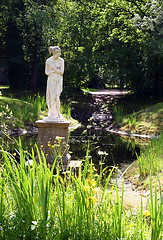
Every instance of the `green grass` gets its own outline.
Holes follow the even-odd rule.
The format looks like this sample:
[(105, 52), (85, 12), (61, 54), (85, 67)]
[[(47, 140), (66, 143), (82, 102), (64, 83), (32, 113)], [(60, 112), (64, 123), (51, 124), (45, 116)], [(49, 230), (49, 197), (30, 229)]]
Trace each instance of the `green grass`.
[(131, 133), (142, 134), (150, 135), (157, 134), (163, 131), (163, 102), (161, 102), (156, 104), (139, 111), (134, 112), (129, 114), (127, 114), (127, 110), (126, 110), (120, 105), (114, 105), (113, 103), (113, 109), (115, 121), (116, 123), (120, 123), (121, 127), (121, 130), (126, 131)]
[[(147, 206), (149, 212), (148, 216), (143, 213), (143, 205), (137, 210), (137, 217), (131, 212), (126, 212), (123, 206), (123, 195), (124, 189), (122, 183), (122, 189), (120, 192), (116, 184), (110, 187), (110, 181), (113, 171), (109, 173), (104, 185), (100, 184), (104, 172), (109, 170), (106, 168), (98, 175), (94, 173), (94, 167), (92, 163), (88, 161), (89, 150), (87, 154), (84, 164), (83, 172), (79, 167), (79, 173), (76, 177), (71, 169), (67, 169), (61, 177), (58, 165), (55, 175), (53, 174), (56, 163), (49, 169), (43, 153), (39, 154), (37, 146), (35, 146), (39, 159), (39, 164), (36, 162), (34, 152), (30, 153), (23, 150), (20, 140), (17, 144), (20, 158), (20, 164), (16, 161), (14, 156), (2, 149), (4, 165), (1, 167), (0, 176), (0, 238), (8, 240), (13, 239), (40, 239), (45, 240), (58, 239), (62, 240), (71, 239), (95, 239), (99, 240), (106, 239), (156, 239), (161, 240), (162, 208), (162, 200), (156, 202), (157, 194), (155, 189), (155, 198), (153, 199), (153, 194), (151, 189), (151, 197)], [(33, 167), (28, 164), (28, 159), (33, 159)]]
[(0, 85), (0, 90), (7, 89), (9, 89), (9, 85)]
[(148, 94), (143, 96), (137, 95), (129, 94), (117, 99), (113, 102), (112, 107), (115, 119), (115, 123), (119, 123), (120, 126), (122, 131), (125, 131), (131, 133), (140, 134), (151, 135), (155, 135), (162, 131), (163, 131), (163, 97), (154, 95), (150, 95)]
[(131, 114), (124, 117), (123, 116), (122, 123), (122, 129), (131, 131), (135, 133), (142, 134), (155, 134), (161, 132), (159, 131), (163, 131), (163, 102), (161, 102), (145, 109)]
[(95, 92), (98, 91), (99, 91), (99, 89), (89, 88), (83, 88), (82, 91), (88, 93), (91, 91)]
[(143, 178), (144, 178), (150, 174), (155, 175), (156, 175), (162, 170), (163, 166), (163, 134), (160, 134), (159, 138), (157, 139), (152, 140), (146, 148), (141, 152), (140, 156), (138, 156), (138, 162), (140, 177)]
[[(38, 94), (27, 96), (21, 97), (20, 99), (14, 98), (10, 93), (10, 97), (8, 97), (0, 96), (0, 111), (1, 127), (2, 131), (6, 132), (6, 131), (10, 129), (11, 130), (18, 128), (30, 128), (34, 125), (36, 120), (40, 118), (42, 119), (43, 117), (47, 116), (47, 112), (48, 112), (46, 103), (45, 96), (40, 96), (39, 93)], [(66, 119), (71, 119), (71, 110), (69, 105), (67, 104), (61, 104), (61, 112)]]
[(163, 134), (161, 133), (159, 137), (155, 139), (153, 139), (149, 141), (147, 146), (143, 148), (142, 149), (139, 156), (137, 156), (137, 160), (135, 160), (132, 164), (128, 166), (124, 173), (124, 178), (127, 180), (131, 181), (135, 189), (139, 190), (140, 191), (146, 190), (146, 191), (150, 189), (149, 183), (150, 181), (150, 174), (152, 177), (152, 184), (156, 182), (158, 187), (159, 183), (161, 188), (163, 187), (163, 170), (162, 172), (163, 166)]
[(24, 99), (17, 99), (10, 97), (0, 97), (0, 101), (1, 119), (1, 125), (3, 125), (7, 128), (9, 129), (13, 129), (17, 127), (24, 127), (32, 125), (37, 119), (42, 108), (42, 103), (39, 95), (36, 95), (38, 96), (28, 98), (27, 101), (24, 101)]
[(124, 115), (125, 117), (124, 109), (120, 106), (118, 106), (114, 104), (112, 104), (113, 111), (114, 115), (115, 122), (117, 123), (121, 123), (123, 119)]

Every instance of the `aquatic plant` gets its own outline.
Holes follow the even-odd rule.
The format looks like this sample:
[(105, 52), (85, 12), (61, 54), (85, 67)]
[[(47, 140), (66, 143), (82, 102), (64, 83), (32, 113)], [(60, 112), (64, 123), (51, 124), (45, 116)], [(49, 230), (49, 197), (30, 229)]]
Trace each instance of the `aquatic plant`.
[(155, 139), (151, 140), (151, 141), (146, 148), (146, 149), (141, 152), (140, 156), (137, 156), (140, 175), (141, 178), (145, 178), (147, 176), (151, 173), (151, 174), (155, 175), (161, 171), (163, 164), (163, 134), (161, 133), (158, 139)]
[(112, 104), (112, 105), (114, 116), (116, 123), (121, 123), (123, 118), (125, 114), (124, 109), (120, 106), (118, 106), (114, 104)]
[(161, 205), (156, 201), (157, 195), (155, 195), (155, 199), (151, 198), (149, 205), (149, 209), (151, 217), (155, 216), (150, 224), (143, 213), (142, 206), (136, 218), (131, 211), (128, 214), (123, 207), (123, 196), (124, 188), (122, 183), (122, 189), (120, 192), (116, 183), (110, 186), (110, 179), (114, 170), (112, 169), (107, 177), (104, 185), (100, 185), (100, 180), (105, 169), (99, 174), (94, 174), (94, 167), (90, 159), (88, 149), (82, 170), (82, 166), (79, 167), (78, 175), (75, 175), (72, 168), (68, 168), (61, 174), (59, 166), (56, 159), (51, 167), (49, 167), (43, 152), (38, 150), (37, 146), (34, 147), (39, 159), (36, 163), (34, 150), (30, 153), (23, 150), (21, 143), (19, 140), (18, 149), (20, 163), (17, 162), (14, 155), (10, 154), (2, 148), (2, 153), (5, 160), (0, 172), (0, 239), (41, 239), (45, 240), (56, 239), (133, 239), (149, 239), (151, 235), (160, 237), (160, 222), (156, 225), (161, 216)]
[[(26, 128), (26, 127), (34, 124), (35, 122), (40, 116), (43, 113), (45, 117), (47, 110), (47, 106), (45, 98), (45, 96), (42, 96), (38, 93), (34, 95), (29, 95), (27, 96), (25, 95), (19, 99), (13, 98), (12, 94), (11, 96), (10, 94), (10, 98), (6, 97), (2, 97), (1, 99), (0, 108), (0, 114), (1, 120), (0, 124), (1, 126), (1, 130), (7, 133), (6, 129), (10, 129), (10, 130), (21, 127), (22, 128)], [(64, 116), (64, 117), (68, 119), (71, 118), (71, 109), (69, 105), (70, 104), (66, 104), (62, 103), (61, 106), (61, 112)]]

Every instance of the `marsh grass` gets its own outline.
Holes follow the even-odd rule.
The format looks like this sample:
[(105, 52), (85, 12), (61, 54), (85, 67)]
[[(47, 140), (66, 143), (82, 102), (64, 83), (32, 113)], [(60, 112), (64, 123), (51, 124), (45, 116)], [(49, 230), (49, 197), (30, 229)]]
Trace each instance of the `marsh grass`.
[(150, 176), (150, 201), (148, 203), (150, 212), (151, 222), (151, 239), (161, 239), (162, 237), (162, 227), (163, 217), (162, 213), (163, 203), (163, 197), (161, 193), (161, 186), (160, 189), (160, 199), (159, 203), (158, 200), (157, 187), (155, 182), (154, 195), (151, 182), (152, 184), (151, 174)]
[(150, 173), (153, 175), (155, 175), (162, 170), (163, 164), (163, 134), (161, 133), (158, 139), (153, 139), (146, 148), (146, 149), (141, 152), (140, 156), (137, 157), (138, 161), (140, 176), (142, 179), (149, 175)]
[[(161, 102), (159, 103), (158, 103), (149, 107), (139, 111), (130, 113), (131, 114), (122, 115), (121, 120), (122, 130), (128, 131), (128, 130), (133, 132), (133, 133), (150, 135), (154, 134), (158, 134), (159, 132), (163, 130), (163, 125), (162, 121), (163, 117), (163, 103)], [(121, 105), (120, 108), (122, 108)]]
[[(5, 97), (1, 97), (0, 101), (1, 101), (0, 105), (1, 115), (1, 126), (4, 125), (8, 126), (11, 129), (18, 127), (25, 127), (26, 125), (30, 125), (34, 123), (37, 119), (41, 110), (45, 108), (45, 102), (44, 104), (45, 99), (38, 94), (38, 95), (32, 97), (30, 96), (29, 95), (27, 99), (23, 98), (21, 100), (10, 97), (10, 98)], [(5, 130), (4, 128), (3, 126), (3, 130)]]
[[(19, 99), (13, 98), (12, 95), (10, 97), (1, 97), (0, 100), (0, 112), (1, 126), (1, 130), (5, 132), (8, 131), (5, 129), (12, 129), (10, 130), (17, 128), (25, 128), (29, 126), (34, 125), (35, 121), (40, 117), (43, 112), (46, 117), (48, 111), (46, 102), (45, 97), (46, 96), (41, 96), (39, 93), (34, 95), (24, 96)], [(71, 109), (69, 105), (70, 104), (63, 104), (65, 103), (61, 104), (61, 112), (64, 116), (65, 118), (70, 119), (71, 117)]]
[[(44, 240), (49, 239), (70, 239), (116, 239), (149, 239), (151, 235), (160, 237), (160, 223), (161, 211), (160, 203), (156, 201), (157, 195), (154, 200), (152, 196), (149, 205), (150, 217), (154, 218), (149, 225), (143, 214), (143, 205), (135, 218), (131, 210), (128, 216), (123, 207), (123, 198), (124, 186), (122, 183), (122, 191), (119, 190), (117, 184), (110, 186), (110, 179), (113, 173), (113, 169), (109, 174), (103, 186), (100, 184), (103, 173), (109, 169), (105, 168), (99, 175), (94, 175), (94, 168), (89, 156), (88, 150), (85, 158), (83, 170), (79, 166), (79, 172), (78, 176), (74, 175), (72, 169), (68, 169), (61, 175), (59, 166), (55, 160), (53, 166), (49, 167), (44, 156), (43, 152), (39, 152), (37, 146), (34, 147), (39, 157), (39, 165), (35, 159), (34, 148), (31, 153), (24, 151), (20, 141), (18, 143), (18, 150), (20, 163), (17, 162), (14, 156), (6, 151), (2, 148), (4, 163), (1, 167), (0, 176), (0, 239), (40, 239)], [(28, 163), (30, 159), (34, 160), (32, 166)], [(159, 220), (159, 224), (155, 228), (155, 223)], [(54, 168), (57, 170), (54, 176)]]
[(125, 114), (124, 110), (122, 106), (118, 106), (113, 104), (113, 110), (114, 116), (116, 123), (121, 123), (123, 118), (125, 115)]

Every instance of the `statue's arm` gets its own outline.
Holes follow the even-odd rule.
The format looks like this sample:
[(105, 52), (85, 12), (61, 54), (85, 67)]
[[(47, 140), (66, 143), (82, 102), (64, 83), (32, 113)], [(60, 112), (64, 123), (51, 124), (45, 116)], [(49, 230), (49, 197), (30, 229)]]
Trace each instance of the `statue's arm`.
[(63, 75), (64, 71), (64, 61), (61, 57), (60, 64), (61, 62), (60, 67), (61, 68), (56, 68), (51, 66), (49, 63), (49, 61), (46, 61), (45, 68), (45, 73), (46, 75), (50, 75), (52, 73), (56, 73), (61, 76)]
[(64, 61), (61, 57), (60, 61), (62, 62), (60, 62), (61, 64), (60, 68), (54, 68), (54, 72), (55, 72), (61, 76), (63, 75), (64, 71)]
[(46, 61), (45, 66), (45, 74), (47, 75), (51, 75), (49, 74), (53, 72), (49, 65), (48, 61)]

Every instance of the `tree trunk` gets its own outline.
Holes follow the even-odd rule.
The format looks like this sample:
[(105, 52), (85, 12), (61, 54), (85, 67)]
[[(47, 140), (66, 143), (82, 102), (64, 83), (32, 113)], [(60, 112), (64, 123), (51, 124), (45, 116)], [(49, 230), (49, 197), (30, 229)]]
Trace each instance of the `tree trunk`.
[(34, 61), (32, 70), (32, 74), (30, 82), (30, 90), (34, 92), (36, 91), (37, 83), (38, 75), (38, 71), (39, 59), (37, 54), (37, 50), (36, 49), (34, 56)]

